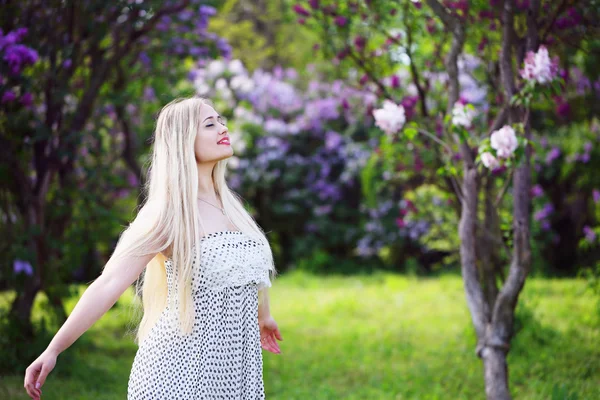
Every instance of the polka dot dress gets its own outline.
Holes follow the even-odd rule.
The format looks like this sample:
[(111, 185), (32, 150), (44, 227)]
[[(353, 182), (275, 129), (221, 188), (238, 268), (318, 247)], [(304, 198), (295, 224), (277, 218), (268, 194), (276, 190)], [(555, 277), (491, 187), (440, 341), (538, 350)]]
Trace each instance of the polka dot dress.
[[(193, 330), (190, 335), (182, 336), (168, 305), (164, 310), (146, 338), (141, 342), (134, 359), (128, 385), (128, 400), (175, 399), (197, 400), (204, 399), (264, 399), (263, 364), (258, 321), (258, 289), (271, 286), (268, 263), (262, 244), (241, 231), (223, 231), (209, 234), (201, 239), (201, 263), (194, 262), (195, 269), (192, 284), (192, 291), (196, 312)], [(172, 260), (168, 259), (165, 263), (170, 298), (174, 293), (175, 273)], [(175, 312), (179, 301), (175, 299)]]

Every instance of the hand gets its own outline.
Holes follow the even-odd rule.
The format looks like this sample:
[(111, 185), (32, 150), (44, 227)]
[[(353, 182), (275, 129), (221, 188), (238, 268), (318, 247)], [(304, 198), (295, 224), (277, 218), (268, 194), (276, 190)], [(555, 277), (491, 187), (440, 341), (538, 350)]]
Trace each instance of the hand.
[(269, 351), (280, 355), (281, 351), (277, 342), (276, 339), (283, 341), (281, 334), (275, 321), (271, 316), (259, 319), (259, 323), (261, 343), (262, 348)]
[(57, 354), (54, 352), (47, 349), (26, 369), (26, 372), (24, 382), (24, 386), (28, 394), (32, 399), (39, 400), (42, 394), (41, 387), (44, 383), (48, 374), (52, 371), (56, 364)]

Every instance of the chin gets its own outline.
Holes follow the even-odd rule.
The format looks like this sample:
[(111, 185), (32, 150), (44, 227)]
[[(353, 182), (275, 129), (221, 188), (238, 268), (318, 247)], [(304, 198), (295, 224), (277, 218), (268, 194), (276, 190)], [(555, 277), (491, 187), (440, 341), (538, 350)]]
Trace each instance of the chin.
[(219, 158), (217, 161), (225, 160), (233, 156), (234, 154), (233, 149), (230, 153)]

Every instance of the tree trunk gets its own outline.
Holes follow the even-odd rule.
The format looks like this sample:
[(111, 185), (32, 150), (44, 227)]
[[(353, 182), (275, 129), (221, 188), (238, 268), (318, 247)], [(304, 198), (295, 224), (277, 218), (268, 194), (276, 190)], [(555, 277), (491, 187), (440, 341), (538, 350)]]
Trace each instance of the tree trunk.
[(491, 347), (485, 347), (481, 354), (484, 366), (485, 388), (486, 396), (487, 400), (505, 400), (511, 398), (507, 383), (508, 381), (508, 367), (506, 361), (506, 352), (500, 349), (496, 349)]
[(31, 312), (36, 295), (39, 291), (40, 287), (34, 280), (29, 280), (25, 283), (25, 287), (22, 292), (18, 292), (11, 305), (10, 314), (10, 319), (18, 324), (18, 328), (26, 338), (32, 338), (34, 333), (33, 330), (33, 326), (31, 322)]

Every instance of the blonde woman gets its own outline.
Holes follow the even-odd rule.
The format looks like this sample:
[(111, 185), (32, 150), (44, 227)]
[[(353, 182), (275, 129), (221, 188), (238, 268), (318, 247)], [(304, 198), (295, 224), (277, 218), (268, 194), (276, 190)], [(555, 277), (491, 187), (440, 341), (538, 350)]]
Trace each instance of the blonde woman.
[(271, 249), (264, 233), (244, 207), (240, 199), (228, 187), (225, 180), (226, 160), (233, 155), (227, 128), (223, 119), (205, 99), (195, 97), (175, 100), (165, 106), (158, 116), (146, 186), (147, 199), (134, 220), (121, 235), (113, 253), (100, 276), (87, 289), (64, 324), (43, 353), (27, 368), (24, 385), (31, 398), (39, 399), (46, 378), (55, 365), (57, 357), (98, 320), (137, 278), (136, 291), (142, 297), (143, 317), (136, 331), (137, 349), (128, 383), (128, 400), (155, 399), (264, 399), (263, 364), (261, 348), (279, 354), (278, 340), (283, 340), (277, 324), (270, 314), (268, 288), (276, 274)]

